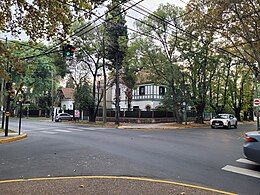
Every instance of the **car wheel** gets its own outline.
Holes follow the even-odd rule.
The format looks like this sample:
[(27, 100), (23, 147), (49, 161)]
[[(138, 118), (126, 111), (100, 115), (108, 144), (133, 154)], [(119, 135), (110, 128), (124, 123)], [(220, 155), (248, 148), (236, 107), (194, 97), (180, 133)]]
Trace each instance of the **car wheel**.
[(62, 119), (58, 119), (58, 122), (62, 122)]
[(227, 128), (230, 129), (231, 127), (231, 123), (229, 121)]
[(237, 121), (234, 126), (234, 128), (237, 128)]
[(215, 126), (213, 125), (210, 126), (212, 127), (210, 128), (215, 129)]

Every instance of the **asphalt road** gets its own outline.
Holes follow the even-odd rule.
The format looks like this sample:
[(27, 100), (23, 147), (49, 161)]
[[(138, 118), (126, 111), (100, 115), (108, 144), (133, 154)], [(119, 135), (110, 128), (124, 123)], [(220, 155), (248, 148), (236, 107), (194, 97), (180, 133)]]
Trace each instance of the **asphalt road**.
[[(244, 132), (255, 128), (255, 125), (241, 125), (236, 129), (212, 129), (208, 128), (198, 129), (189, 129), (155, 130), (149, 131), (91, 127), (59, 123), (32, 121), (28, 121), (24, 120), (22, 129), (28, 134), (28, 138), (16, 142), (0, 145), (0, 180), (27, 178), (82, 175), (112, 175), (141, 177), (174, 181), (198, 185), (240, 194), (260, 195), (260, 166), (251, 164), (245, 161), (243, 156), (242, 149), (243, 141), (242, 136)], [(11, 121), (9, 126), (13, 129), (17, 129), (17, 121)], [(235, 168), (244, 170), (234, 174)]]

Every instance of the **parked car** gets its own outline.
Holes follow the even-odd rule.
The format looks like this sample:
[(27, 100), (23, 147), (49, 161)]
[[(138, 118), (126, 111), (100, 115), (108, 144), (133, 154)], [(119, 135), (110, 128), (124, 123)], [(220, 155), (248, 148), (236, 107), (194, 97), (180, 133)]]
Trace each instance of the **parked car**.
[(243, 146), (244, 155), (247, 159), (255, 162), (260, 164), (260, 131), (250, 131), (252, 132), (247, 132), (245, 135), (245, 144)]
[(212, 119), (210, 121), (211, 128), (215, 128), (222, 127), (230, 129), (233, 125), (234, 128), (237, 128), (237, 119), (234, 115), (230, 114), (219, 114)]
[(60, 122), (66, 120), (72, 120), (73, 118), (73, 116), (67, 113), (60, 113), (56, 115), (55, 120), (56, 122)]

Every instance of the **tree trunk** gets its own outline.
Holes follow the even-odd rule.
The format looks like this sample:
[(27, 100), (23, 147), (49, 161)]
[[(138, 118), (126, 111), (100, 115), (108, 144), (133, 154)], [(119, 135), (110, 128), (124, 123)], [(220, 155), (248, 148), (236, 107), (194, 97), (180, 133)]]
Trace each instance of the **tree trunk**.
[(180, 118), (179, 108), (178, 104), (176, 100), (176, 93), (175, 88), (174, 81), (172, 81), (170, 86), (172, 91), (172, 94), (173, 98), (172, 96), (173, 110), (174, 115), (175, 114), (177, 124), (178, 123), (182, 123), (181, 116)]
[(205, 106), (205, 102), (203, 102), (199, 103), (196, 107), (197, 112), (197, 116), (195, 122), (196, 123), (203, 124), (204, 123), (204, 119), (203, 115)]
[(94, 108), (89, 108), (89, 122), (95, 122), (96, 121), (95, 110)]
[(238, 121), (241, 121), (240, 112), (241, 112), (241, 108), (239, 107), (238, 107), (234, 109), (235, 113), (235, 117), (236, 117)]

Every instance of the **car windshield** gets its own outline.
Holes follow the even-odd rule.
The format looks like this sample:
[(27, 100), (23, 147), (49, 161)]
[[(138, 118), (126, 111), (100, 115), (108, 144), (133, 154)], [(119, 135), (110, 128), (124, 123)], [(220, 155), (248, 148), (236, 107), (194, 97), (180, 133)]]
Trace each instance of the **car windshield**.
[(228, 115), (218, 114), (220, 115), (215, 116), (215, 118), (224, 119), (228, 119)]

